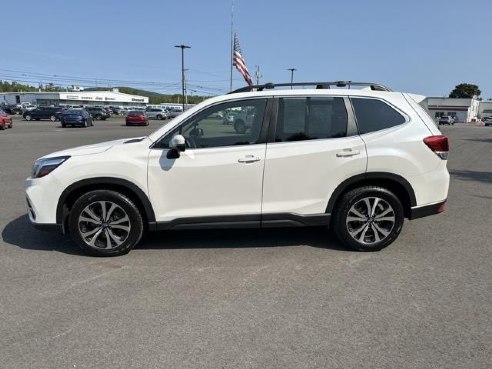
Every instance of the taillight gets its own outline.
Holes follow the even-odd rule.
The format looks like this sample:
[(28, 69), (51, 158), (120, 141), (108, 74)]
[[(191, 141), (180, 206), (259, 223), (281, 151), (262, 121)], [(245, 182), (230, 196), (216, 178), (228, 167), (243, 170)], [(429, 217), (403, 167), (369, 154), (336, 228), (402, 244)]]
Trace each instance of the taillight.
[(423, 142), (437, 155), (442, 159), (445, 160), (448, 158), (449, 146), (447, 137), (442, 135), (437, 135), (435, 136), (431, 136), (424, 138)]

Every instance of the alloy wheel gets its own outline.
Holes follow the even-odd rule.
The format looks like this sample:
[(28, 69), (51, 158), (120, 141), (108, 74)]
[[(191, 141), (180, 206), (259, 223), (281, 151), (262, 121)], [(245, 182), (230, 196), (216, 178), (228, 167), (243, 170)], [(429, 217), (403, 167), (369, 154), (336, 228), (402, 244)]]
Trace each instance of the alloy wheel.
[(130, 234), (131, 230), (131, 223), (128, 215), (123, 208), (113, 202), (107, 201), (98, 201), (90, 204), (83, 209), (78, 219), (78, 230), (83, 240), (88, 246), (99, 249), (113, 249), (119, 247), (126, 241)]
[(346, 225), (348, 233), (355, 241), (368, 245), (379, 243), (384, 240), (389, 236), (395, 225), (396, 221), (396, 216), (393, 207), (386, 201), (379, 197), (365, 197), (353, 204), (349, 210), (346, 219)]

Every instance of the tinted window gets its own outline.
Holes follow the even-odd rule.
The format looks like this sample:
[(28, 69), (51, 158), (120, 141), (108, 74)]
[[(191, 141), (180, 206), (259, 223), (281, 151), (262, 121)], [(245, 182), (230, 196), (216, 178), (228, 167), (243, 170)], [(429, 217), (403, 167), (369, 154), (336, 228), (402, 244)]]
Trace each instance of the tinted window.
[(362, 134), (376, 131), (396, 126), (405, 122), (405, 118), (397, 111), (387, 104), (380, 100), (374, 99), (352, 98), (351, 100), (353, 105), (358, 127), (359, 133)]
[(267, 99), (252, 99), (235, 102), (230, 102), (214, 106), (207, 109), (186, 121), (164, 137), (156, 147), (164, 148), (168, 148), (170, 139), (177, 134), (182, 134), (185, 138), (187, 147), (194, 148), (206, 148), (239, 145), (256, 144), (259, 140)]
[(276, 141), (278, 142), (345, 137), (347, 130), (347, 113), (343, 98), (337, 97), (321, 97), (311, 98), (286, 98), (280, 99), (276, 135)]

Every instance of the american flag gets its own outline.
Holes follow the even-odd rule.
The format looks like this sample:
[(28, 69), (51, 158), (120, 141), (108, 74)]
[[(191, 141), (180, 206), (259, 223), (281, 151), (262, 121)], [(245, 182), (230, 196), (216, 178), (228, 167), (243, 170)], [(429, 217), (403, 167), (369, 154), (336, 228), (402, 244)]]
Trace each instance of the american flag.
[(245, 80), (248, 84), (249, 86), (253, 86), (253, 82), (246, 66), (246, 64), (241, 52), (238, 39), (236, 34), (234, 34), (233, 58), (233, 64), (236, 68), (242, 75)]

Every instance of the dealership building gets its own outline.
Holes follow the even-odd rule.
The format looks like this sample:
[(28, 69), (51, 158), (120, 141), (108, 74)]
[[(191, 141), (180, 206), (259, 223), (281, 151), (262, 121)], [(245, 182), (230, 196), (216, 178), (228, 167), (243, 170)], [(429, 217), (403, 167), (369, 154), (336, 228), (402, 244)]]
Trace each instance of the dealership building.
[(132, 95), (119, 92), (117, 88), (110, 91), (89, 91), (67, 92), (12, 92), (0, 93), (0, 104), (11, 105), (15, 104), (28, 103), (41, 106), (64, 105), (72, 105), (76, 106), (81, 105), (87, 106), (92, 105), (123, 106), (144, 106), (149, 103), (149, 98), (144, 96)]

